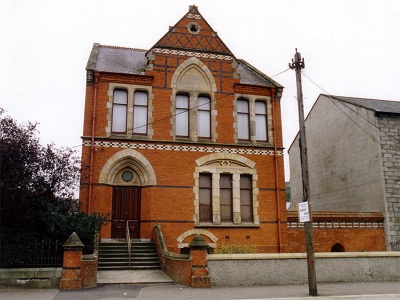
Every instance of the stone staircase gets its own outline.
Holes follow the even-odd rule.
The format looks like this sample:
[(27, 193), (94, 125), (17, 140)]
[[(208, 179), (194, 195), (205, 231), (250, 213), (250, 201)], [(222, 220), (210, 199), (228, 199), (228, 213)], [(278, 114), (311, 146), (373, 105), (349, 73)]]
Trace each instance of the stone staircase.
[(99, 243), (98, 262), (98, 270), (149, 270), (160, 269), (160, 263), (157, 252), (156, 247), (154, 242), (146, 241), (131, 241), (131, 259), (129, 265), (128, 243), (124, 241), (112, 240), (113, 241), (101, 242)]

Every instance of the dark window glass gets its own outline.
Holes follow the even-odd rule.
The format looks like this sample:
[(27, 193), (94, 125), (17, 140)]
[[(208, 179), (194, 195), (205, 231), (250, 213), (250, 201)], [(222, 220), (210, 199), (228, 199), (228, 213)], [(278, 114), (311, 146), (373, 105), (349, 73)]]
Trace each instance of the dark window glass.
[(252, 197), (252, 179), (251, 175), (241, 175), (240, 178), (240, 202), (241, 218), (242, 222), (251, 222), (253, 219)]
[(238, 139), (241, 140), (248, 140), (250, 139), (249, 122), (249, 104), (248, 100), (244, 99), (238, 99), (237, 102), (237, 121)]
[(199, 209), (199, 214), (200, 222), (212, 222), (212, 174), (208, 174), (204, 173), (205, 174), (200, 174), (199, 181), (199, 198), (200, 202)]
[(232, 222), (233, 220), (232, 203), (232, 175), (230, 174), (221, 174), (220, 177), (220, 199), (221, 221), (224, 222)]

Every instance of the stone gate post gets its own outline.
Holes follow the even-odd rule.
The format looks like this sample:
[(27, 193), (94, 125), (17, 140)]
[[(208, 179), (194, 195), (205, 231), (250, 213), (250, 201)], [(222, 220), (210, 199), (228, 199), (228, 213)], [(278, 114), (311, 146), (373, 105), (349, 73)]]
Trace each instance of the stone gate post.
[(63, 265), (62, 276), (59, 283), (59, 289), (81, 289), (81, 266), (82, 252), (84, 245), (79, 238), (75, 232), (74, 232), (63, 245), (64, 249)]
[(209, 247), (207, 243), (199, 233), (196, 236), (189, 245), (190, 249), (190, 254), (192, 258), (192, 266), (190, 286), (194, 288), (210, 288), (211, 284), (210, 277), (208, 273), (207, 262), (207, 251)]

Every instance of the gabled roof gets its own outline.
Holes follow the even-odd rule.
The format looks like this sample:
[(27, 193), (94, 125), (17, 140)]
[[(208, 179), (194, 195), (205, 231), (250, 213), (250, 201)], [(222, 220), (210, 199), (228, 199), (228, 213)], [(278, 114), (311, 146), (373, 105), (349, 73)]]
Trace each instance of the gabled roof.
[[(320, 94), (307, 115), (306, 120), (310, 117), (317, 102), (324, 97), (328, 98), (328, 99), (340, 101), (374, 111), (376, 115), (400, 115), (400, 101), (378, 100), (379, 99), (361, 98), (349, 97), (330, 95), (324, 94)], [(287, 151), (290, 152), (293, 145), (296, 139), (298, 138), (299, 132), (298, 132), (292, 142)]]
[(395, 101), (381, 100), (364, 98), (344, 97), (340, 96), (336, 96), (321, 94), (324, 96), (333, 98), (333, 99), (341, 101), (371, 110), (376, 112), (377, 113), (383, 113), (400, 114), (400, 101)]
[(92, 51), (87, 64), (86, 69), (87, 70), (112, 73), (125, 74), (144, 74), (147, 63), (147, 59), (145, 55), (146, 50), (140, 49), (128, 48), (109, 46), (105, 46), (95, 43), (93, 46)]
[(237, 68), (237, 72), (240, 76), (240, 83), (244, 84), (255, 85), (270, 86), (274, 87), (283, 88), (280, 84), (273, 80), (265, 74), (253, 66), (249, 63), (242, 59), (238, 59), (239, 65)]
[[(138, 75), (144, 75), (147, 64), (146, 50), (142, 49), (129, 48), (101, 45), (96, 42), (93, 46), (86, 68), (86, 70), (119, 74)], [(243, 59), (237, 59), (238, 63), (237, 72), (240, 76), (240, 83), (245, 84), (266, 86), (282, 88), (280, 84), (273, 80), (265, 74), (254, 67)]]
[(197, 51), (233, 56), (232, 52), (229, 49), (218, 36), (217, 32), (215, 32), (204, 18), (199, 12), (197, 6), (191, 5), (188, 12), (173, 26), (170, 27), (169, 30), (150, 50), (154, 48), (162, 48)]

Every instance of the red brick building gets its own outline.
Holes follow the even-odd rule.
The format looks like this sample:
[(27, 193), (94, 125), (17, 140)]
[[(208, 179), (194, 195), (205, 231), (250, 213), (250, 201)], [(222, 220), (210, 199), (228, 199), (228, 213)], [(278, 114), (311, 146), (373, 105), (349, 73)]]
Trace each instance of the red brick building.
[(214, 248), (222, 244), (237, 243), (255, 245), (260, 252), (283, 252), (288, 244), (286, 219), (283, 150), (280, 101), (283, 87), (244, 60), (237, 59), (199, 12), (196, 6), (190, 6), (189, 11), (158, 41), (149, 50), (115, 47), (94, 44), (87, 66), (87, 80), (83, 134), (82, 161), (84, 166), (80, 196), (83, 211), (110, 213), (110, 222), (101, 230), (101, 238), (124, 238), (127, 224), (132, 238), (151, 239), (153, 225), (160, 224), (169, 250), (178, 252), (190, 242), (194, 234), (201, 233)]

